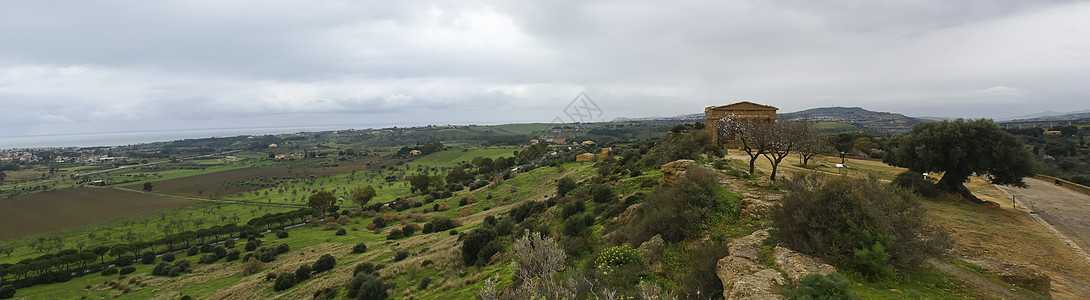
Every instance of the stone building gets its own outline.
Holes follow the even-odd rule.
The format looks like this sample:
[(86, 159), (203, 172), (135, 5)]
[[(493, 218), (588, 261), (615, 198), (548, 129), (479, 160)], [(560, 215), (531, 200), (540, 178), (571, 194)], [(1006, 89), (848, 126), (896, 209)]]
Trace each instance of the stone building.
[(705, 128), (711, 136), (714, 142), (722, 144), (728, 147), (735, 147), (739, 146), (735, 137), (724, 137), (725, 141), (719, 141), (720, 136), (719, 127), (719, 121), (725, 118), (731, 117), (736, 118), (757, 118), (771, 122), (775, 122), (778, 108), (771, 106), (754, 103), (746, 101), (726, 105), (720, 106), (710, 106), (705, 109)]

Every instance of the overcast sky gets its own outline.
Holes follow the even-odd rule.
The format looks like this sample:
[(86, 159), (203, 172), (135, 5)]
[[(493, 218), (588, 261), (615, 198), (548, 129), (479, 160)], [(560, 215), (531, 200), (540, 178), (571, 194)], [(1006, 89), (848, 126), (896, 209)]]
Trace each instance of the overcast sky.
[(1045, 111), (1090, 110), (1090, 1), (939, 0), (925, 1), (559, 1), (440, 1), (169, 1), (3, 1), (0, 10), (0, 136), (13, 136), (174, 129), (343, 125), (476, 124), (553, 121), (582, 90), (602, 109), (601, 121), (621, 117), (665, 116), (702, 112), (704, 107), (747, 100), (779, 107), (782, 113), (824, 106), (854, 106), (915, 116), (1006, 117)]

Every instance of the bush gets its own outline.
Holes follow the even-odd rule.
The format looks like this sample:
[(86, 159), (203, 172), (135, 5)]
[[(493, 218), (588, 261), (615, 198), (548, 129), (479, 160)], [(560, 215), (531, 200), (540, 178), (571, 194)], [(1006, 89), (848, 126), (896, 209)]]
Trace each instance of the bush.
[(286, 253), (290, 251), (290, 247), (289, 245), (285, 243), (281, 243), (276, 247), (277, 254), (281, 254)]
[(689, 250), (689, 266), (685, 271), (683, 283), (683, 287), (686, 294), (720, 295), (724, 292), (722, 282), (716, 274), (718, 261), (729, 254), (728, 247), (720, 243), (708, 241), (693, 244)]
[(338, 223), (333, 221), (329, 221), (323, 226), (323, 230), (337, 230), (341, 229), (341, 224)]
[(244, 248), (247, 251), (253, 251), (260, 245), (260, 241), (258, 240), (251, 240), (247, 242)]
[(585, 203), (581, 200), (574, 200), (576, 201), (571, 201), (566, 204), (562, 206), (561, 212), (561, 216), (564, 220), (571, 216), (585, 211)]
[(353, 248), (352, 253), (362, 253), (366, 251), (367, 247), (365, 243), (357, 243)]
[(225, 256), (227, 262), (228, 261), (234, 261), (239, 259), (240, 255), (240, 251), (236, 250), (232, 250), (227, 252)]
[(801, 252), (824, 258), (841, 268), (849, 267), (871, 277), (885, 277), (893, 274), (886, 264), (901, 269), (916, 269), (929, 256), (939, 255), (951, 245), (945, 233), (926, 223), (926, 213), (911, 193), (879, 182), (876, 178), (860, 179), (845, 177), (824, 178), (813, 175), (806, 175), (783, 181), (788, 185), (790, 191), (773, 212), (773, 221), (781, 240), (786, 246)]
[(565, 195), (573, 190), (575, 190), (578, 186), (574, 179), (569, 177), (565, 177), (560, 179), (557, 186), (557, 195), (561, 196)]
[(402, 238), (403, 236), (402, 230), (396, 229), (394, 229), (389, 233), (386, 239), (389, 240), (394, 240)]
[(614, 201), (616, 197), (613, 191), (609, 186), (603, 185), (596, 185), (592, 187), (590, 193), (594, 202), (597, 203), (606, 203)]
[[(509, 216), (511, 218), (518, 223), (524, 221), (524, 220), (545, 210), (546, 208), (546, 203), (539, 201), (528, 201), (510, 211)], [(446, 229), (436, 230), (437, 231), (441, 231)]]
[(484, 247), (495, 239), (496, 239), (497, 235), (494, 229), (488, 226), (482, 226), (477, 229), (467, 234), (463, 237), (462, 254), (464, 262), (467, 266), (477, 264), (478, 260), (479, 254)]
[(289, 233), (287, 231), (283, 230), (277, 230), (276, 232), (276, 236), (281, 239), (289, 237)]
[(340, 229), (338, 229), (335, 233), (336, 236), (342, 236), (347, 234), (347, 233), (346, 229), (342, 228)]
[(313, 264), (313, 269), (315, 273), (319, 273), (331, 270), (335, 267), (336, 261), (334, 257), (328, 254), (324, 254)]
[(304, 264), (299, 266), (295, 272), (295, 277), (296, 281), (301, 282), (306, 280), (310, 278), (310, 276), (312, 269), (310, 265)]
[(642, 264), (643, 260), (642, 256), (634, 249), (627, 245), (621, 245), (608, 248), (602, 250), (595, 261), (595, 266), (600, 269), (606, 269), (619, 266)]
[(263, 263), (256, 258), (251, 257), (246, 260), (242, 267), (243, 274), (248, 275), (254, 274), (261, 271), (265, 267), (264, 263)]
[(937, 188), (935, 184), (924, 179), (921, 173), (912, 171), (906, 171), (897, 175), (892, 181), (894, 185), (907, 189), (925, 197), (935, 197), (940, 195), (941, 191)]
[(277, 275), (274, 285), (274, 291), (282, 291), (290, 288), (294, 286), (296, 282), (295, 276), (289, 273), (285, 273), (283, 274)]
[(212, 253), (216, 255), (218, 258), (222, 258), (226, 256), (227, 252), (225, 247), (220, 246), (216, 246), (212, 249)]
[(503, 250), (502, 245), (498, 240), (492, 240), (479, 250), (477, 259), (476, 264), (479, 266), (483, 266), (488, 264), (493, 256)]
[(228, 239), (224, 244), (224, 245), (227, 249), (231, 249), (235, 247), (236, 245), (236, 241), (233, 239)]
[(389, 296), (386, 291), (388, 287), (383, 282), (381, 278), (372, 273), (364, 272), (360, 272), (355, 275), (348, 283), (346, 286), (347, 298), (364, 299), (385, 299)]
[(120, 275), (124, 275), (132, 273), (136, 270), (136, 268), (132, 266), (127, 266), (129, 267), (124, 267), (118, 270)]
[(209, 253), (210, 254), (205, 254), (200, 257), (198, 261), (199, 263), (204, 264), (211, 264), (216, 262), (219, 258), (217, 255)]
[(828, 275), (823, 275), (815, 273), (806, 276), (802, 278), (798, 288), (785, 290), (782, 294), (789, 299), (860, 299), (849, 290), (853, 284), (838, 273), (832, 273)]
[(396, 253), (393, 259), (394, 262), (398, 262), (408, 258), (409, 254), (409, 252), (407, 251), (400, 251)]
[(13, 298), (16, 293), (16, 289), (12, 285), (8, 284), (4, 284), (6, 285), (0, 286), (0, 299), (6, 299)]
[(738, 202), (740, 197), (723, 189), (718, 183), (715, 172), (704, 168), (690, 168), (673, 186), (660, 188), (646, 197), (639, 211), (640, 218), (621, 228), (618, 237), (627, 238), (628, 244), (637, 245), (660, 233), (666, 242), (677, 242), (703, 236), (703, 229), (707, 222), (713, 218), (726, 217), (727, 221), (736, 220), (739, 214)]
[(175, 259), (175, 254), (170, 252), (169, 252), (167, 253), (166, 253), (161, 256), (161, 260), (167, 262), (173, 262)]
[(143, 251), (141, 258), (141, 262), (146, 265), (149, 265), (154, 263), (156, 259), (155, 253), (150, 251), (145, 251), (144, 253)]
[(427, 234), (429, 233), (445, 231), (457, 227), (456, 223), (450, 218), (439, 217), (429, 221), (423, 226), (422, 233)]
[(124, 267), (132, 265), (134, 262), (134, 258), (131, 256), (127, 255), (123, 255), (121, 256), (115, 260), (114, 264), (118, 267)]
[(107, 268), (102, 270), (101, 273), (102, 276), (106, 276), (116, 274), (119, 272), (117, 267), (109, 267)]

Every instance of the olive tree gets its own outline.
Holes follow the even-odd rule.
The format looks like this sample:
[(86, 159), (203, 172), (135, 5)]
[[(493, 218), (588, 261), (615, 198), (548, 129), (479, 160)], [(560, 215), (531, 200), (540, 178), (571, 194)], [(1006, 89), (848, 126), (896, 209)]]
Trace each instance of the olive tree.
[(958, 119), (954, 121), (931, 122), (916, 124), (907, 135), (891, 139), (884, 161), (889, 164), (906, 168), (915, 172), (945, 172), (936, 185), (940, 190), (957, 193), (970, 200), (982, 202), (969, 191), (964, 185), (972, 174), (985, 175), (994, 184), (1025, 187), (1024, 177), (1034, 175), (1031, 155), (1019, 139), (1001, 129), (989, 119), (967, 120)]

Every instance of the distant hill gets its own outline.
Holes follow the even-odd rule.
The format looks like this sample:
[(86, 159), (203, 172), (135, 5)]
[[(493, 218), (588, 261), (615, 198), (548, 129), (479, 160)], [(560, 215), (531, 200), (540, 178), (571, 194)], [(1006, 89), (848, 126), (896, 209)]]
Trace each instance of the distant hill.
[(1013, 119), (1000, 122), (1022, 122), (1045, 121), (1054, 121), (1077, 120), (1086, 119), (1090, 118), (1090, 111), (1083, 111), (1079, 112), (1075, 112), (1063, 114), (1039, 116), (1039, 117)]
[(859, 107), (822, 107), (795, 112), (778, 114), (778, 118), (782, 120), (809, 120), (819, 123), (819, 129), (825, 129), (829, 131), (841, 131), (845, 132), (856, 131), (875, 133), (905, 133), (915, 124), (928, 121), (923, 119), (915, 118), (895, 113), (870, 111)]
[[(930, 121), (925, 119), (909, 117), (902, 114), (870, 111), (859, 107), (822, 107), (795, 112), (778, 114), (778, 119), (785, 120), (810, 120), (818, 123), (818, 129), (826, 133), (857, 133), (861, 132), (874, 133), (906, 133), (914, 124)], [(695, 113), (666, 117), (618, 118), (614, 121), (629, 121), (666, 120), (691, 122), (692, 121), (704, 121), (704, 113)]]

